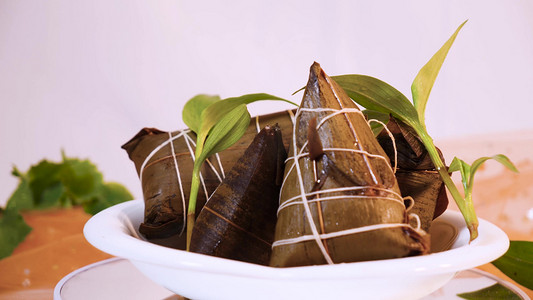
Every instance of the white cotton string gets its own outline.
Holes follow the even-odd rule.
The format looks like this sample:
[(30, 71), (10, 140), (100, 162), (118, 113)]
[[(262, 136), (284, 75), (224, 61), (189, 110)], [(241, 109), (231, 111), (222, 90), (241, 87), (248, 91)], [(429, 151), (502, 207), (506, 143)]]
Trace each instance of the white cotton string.
[(420, 231), (421, 231), (421, 221), (418, 215), (413, 213), (409, 214), (410, 219), (411, 218), (414, 218), (416, 221), (417, 225), (415, 229), (415, 230)]
[[(321, 197), (317, 199), (309, 200), (308, 199), (308, 203), (312, 203), (328, 201), (333, 200), (341, 200), (362, 199), (379, 199), (392, 201), (396, 203), (398, 203), (403, 206), (404, 204), (396, 199), (394, 198), (382, 196), (355, 195), (339, 195), (337, 196)], [(302, 204), (302, 201), (296, 201), (288, 202), (289, 201), (285, 202), (281, 205), (280, 206), (278, 210), (278, 215), (281, 210), (294, 205)]]
[[(355, 153), (374, 158), (377, 158), (385, 160), (388, 164), (388, 160), (384, 157), (380, 155), (374, 154), (372, 154), (366, 151), (356, 150), (357, 149), (336, 148), (323, 148), (324, 153), (325, 152), (348, 152)], [(292, 156), (288, 157), (285, 161), (285, 163), (287, 163), (292, 160), (297, 160), (301, 158), (309, 156), (309, 152), (305, 152), (297, 155), (296, 157)]]
[[(216, 153), (215, 156), (221, 172), (222, 176), (222, 178), (225, 178), (225, 172), (223, 168), (223, 167), (219, 153)], [(214, 173), (217, 174), (217, 176), (221, 182), (223, 182), (222, 181), (218, 175), (218, 172), (217, 173), (215, 168), (214, 171)]]
[(287, 110), (288, 113), (291, 119), (292, 124), (293, 122), (293, 126), (294, 128), (295, 124), (296, 119), (294, 113), (293, 114), (292, 110)]
[[(351, 191), (365, 190), (370, 189), (379, 191), (386, 192), (394, 196), (398, 199), (398, 201), (402, 200), (402, 196), (392, 190), (384, 188), (376, 187), (354, 186), (350, 186), (352, 187), (345, 187), (333, 188), (325, 190), (320, 190), (312, 192), (306, 194), (306, 196), (313, 196), (328, 193), (342, 192)], [(298, 199), (302, 196), (298, 195), (297, 196), (290, 198), (286, 201), (293, 201)]]
[[(144, 160), (139, 173), (140, 180), (142, 184), (144, 170), (147, 164), (152, 157), (161, 149), (168, 144), (170, 144), (172, 156), (174, 162), (175, 170), (177, 175), (183, 209), (183, 217), (184, 225), (186, 222), (186, 209), (183, 185), (182, 184), (179, 169), (174, 147), (173, 141), (179, 138), (179, 137), (183, 137), (187, 141), (188, 134), (191, 130), (184, 130), (180, 132), (180, 133), (173, 137), (171, 132), (168, 132), (169, 138), (168, 140), (162, 142), (161, 144), (154, 148)], [(184, 228), (183, 226), (181, 233), (183, 232)]]
[(386, 158), (380, 155), (374, 154), (372, 154), (366, 151), (362, 150), (351, 149), (339, 148), (323, 148), (324, 151), (339, 152), (349, 152), (361, 154), (367, 157), (377, 158), (385, 160), (387, 162)]
[[(350, 229), (334, 232), (322, 234), (318, 235), (320, 239), (328, 239), (350, 235), (358, 233), (367, 232), (382, 229), (395, 228), (406, 227), (410, 227), (410, 225), (403, 223), (387, 223), (383, 224), (377, 224), (371, 225)], [(272, 247), (295, 244), (315, 239), (314, 235), (304, 235), (299, 237), (280, 240), (275, 241), (272, 245)]]
[(371, 119), (367, 121), (370, 125), (371, 122), (375, 122), (381, 124), (384, 128), (388, 134), (391, 139), (393, 145), (394, 157), (394, 161), (395, 161), (393, 170), (394, 174), (396, 174), (398, 162), (397, 161), (398, 156), (397, 155), (398, 152), (397, 151), (396, 142), (394, 137), (392, 133), (386, 125), (382, 122), (376, 119)]
[(404, 201), (407, 200), (409, 201), (409, 205), (407, 206), (406, 207), (406, 212), (408, 212), (413, 208), (415, 204), (415, 200), (410, 196), (407, 196), (403, 198)]
[[(177, 160), (175, 152), (174, 145), (172, 141), (172, 133), (168, 132), (172, 155), (179, 186), (183, 211), (183, 224), (186, 224), (186, 217), (187, 219), (185, 200), (184, 191), (182, 183)], [(185, 226), (183, 226), (180, 233), (178, 234), (180, 235), (183, 233)]]
[[(297, 172), (297, 177), (299, 182), (299, 186), (302, 199), (302, 203), (304, 207), (307, 218), (309, 222), (310, 227), (313, 234), (312, 237), (316, 241), (317, 245), (322, 253), (328, 264), (332, 264), (334, 263), (330, 256), (325, 248), (324, 244), (322, 242), (320, 235), (314, 222), (306, 196), (305, 188), (301, 172), (300, 167), (297, 161), (295, 161), (295, 168)], [(295, 153), (297, 149), (296, 138), (296, 125), (293, 128), (293, 150)], [(296, 118), (297, 118), (299, 114), (297, 111)]]
[[(359, 139), (356, 132), (354, 127), (351, 121), (346, 114), (347, 113), (343, 113), (348, 124), (356, 141), (355, 146), (359, 148), (359, 150), (363, 150), (362, 146), (359, 142), (358, 144)], [(363, 156), (363, 160), (365, 161), (367, 168), (375, 184), (378, 184), (379, 182), (368, 160), (368, 156)], [(340, 100), (334, 87), (331, 83), (329, 78), (326, 75), (325, 79), (329, 86), (333, 92), (334, 96), (338, 103), (341, 110), (344, 109), (344, 108), (341, 101)], [(364, 118), (364, 117), (360, 111), (359, 112)]]
[[(320, 198), (320, 200), (309, 200), (309, 202), (317, 202), (323, 200), (342, 200), (346, 199), (359, 198), (363, 199), (366, 198), (376, 198), (386, 200), (394, 201), (404, 206), (403, 198), (397, 193), (389, 189), (376, 187), (370, 187), (354, 186), (352, 187), (345, 187), (314, 191), (306, 194), (307, 197), (317, 196), (322, 194), (331, 193), (345, 192), (352, 191), (363, 191), (367, 189), (370, 189), (387, 193), (392, 196), (380, 196), (358, 195), (339, 195)], [(286, 207), (302, 203), (301, 201), (297, 201), (302, 197), (298, 194), (297, 196), (290, 198), (280, 205), (278, 209), (278, 213)]]
[(163, 141), (162, 143), (153, 149), (145, 159), (142, 164), (140, 170), (139, 175), (141, 183), (142, 183), (143, 173), (146, 166), (149, 161), (156, 153), (170, 142), (182, 136), (187, 134), (190, 130), (186, 130), (182, 131), (171, 139)]
[[(296, 138), (296, 120), (300, 117), (302, 112), (331, 112), (319, 121), (317, 125), (317, 131), (328, 120), (337, 115), (344, 114), (348, 121), (355, 139), (357, 142), (357, 137), (350, 120), (346, 115), (348, 113), (358, 113), (362, 114), (358, 109), (348, 108), (344, 108), (338, 99), (341, 109), (323, 108), (300, 108), (297, 112), (295, 116), (289, 111), (293, 125), (293, 155), (285, 160), (287, 171), (281, 186), (282, 192), (287, 179), (292, 172), (296, 169), (300, 194), (281, 203), (278, 210), (278, 214), (285, 208), (295, 205), (303, 205), (305, 212), (312, 234), (289, 239), (279, 240), (273, 243), (272, 247), (286, 245), (314, 240), (322, 253), (328, 264), (332, 264), (333, 262), (322, 241), (326, 239), (348, 235), (363, 232), (387, 228), (404, 227), (412, 227), (408, 224), (403, 223), (381, 224), (372, 225), (331, 233), (319, 234), (310, 210), (309, 203), (314, 203), (324, 201), (329, 201), (351, 199), (381, 199), (391, 201), (400, 204), (405, 208), (404, 199), (401, 195), (389, 189), (373, 187), (347, 187), (323, 190), (306, 193), (305, 190), (299, 160), (303, 158), (308, 158), (309, 153), (303, 151), (307, 148), (308, 141), (304, 142), (301, 149), (297, 149)], [(373, 179), (378, 182), (369, 163), (366, 158), (377, 158), (385, 160), (391, 171), (396, 172), (396, 165), (393, 171), (388, 161), (384, 156), (370, 153), (361, 148), (362, 145), (355, 143), (353, 144), (360, 149), (334, 148), (322, 148), (326, 152), (348, 152), (360, 154), (362, 155)], [(309, 200), (308, 197), (317, 196), (327, 193), (370, 189), (368, 188), (388, 193), (383, 196), (355, 195), (339, 195), (327, 196)], [(410, 197), (405, 198), (410, 201), (409, 210), (414, 204), (414, 200)], [(317, 176), (315, 167), (314, 172), (315, 180)], [(394, 150), (396, 156), (396, 146), (394, 141)], [(416, 218), (420, 224), (418, 216), (412, 214)], [(292, 160), (292, 164), (288, 163)]]
[(343, 108), (323, 118), (317, 125), (317, 130), (326, 122), (330, 119), (340, 114), (352, 113), (361, 114), (362, 116), (362, 112), (360, 110), (353, 108)]
[[(340, 151), (356, 153), (368, 156), (370, 157), (382, 159), (386, 161), (388, 166), (388, 162), (386, 158), (380, 155), (371, 154), (371, 153), (354, 149), (336, 148), (323, 148), (323, 151)], [(308, 152), (302, 152), (305, 148), (301, 148), (301, 153), (296, 156), (297, 157), (292, 156), (288, 157), (285, 161), (286, 167), (287, 169), (287, 163), (292, 160), (296, 161), (300, 159), (301, 158), (310, 156)], [(289, 167), (283, 180), (282, 185), (280, 190), (282, 190), (284, 186), (286, 178), (287, 178), (294, 167), (296, 163), (292, 163)], [(304, 146), (308, 144), (305, 142)]]
[[(281, 192), (282, 192), (287, 178), (294, 168), (295, 164), (294, 162), (287, 170), (287, 161), (285, 161), (285, 172), (281, 187), (280, 186), (279, 200), (278, 202), (281, 206)], [(291, 120), (292, 125), (294, 131), (295, 125), (295, 121), (296, 121), (294, 113), (293, 114), (292, 110), (287, 110), (288, 113)]]

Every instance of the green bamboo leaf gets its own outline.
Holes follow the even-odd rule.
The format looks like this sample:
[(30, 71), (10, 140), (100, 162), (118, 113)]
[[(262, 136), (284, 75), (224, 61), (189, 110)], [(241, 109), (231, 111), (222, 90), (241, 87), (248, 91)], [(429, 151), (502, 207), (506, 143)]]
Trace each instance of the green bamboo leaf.
[(498, 283), (493, 285), (473, 292), (463, 293), (456, 295), (464, 299), (471, 300), (489, 300), (487, 299), (496, 300), (518, 300), (523, 299), (511, 290), (504, 286)]
[(448, 172), (452, 173), (456, 171), (459, 171), (461, 175), (462, 181), (463, 186), (465, 193), (470, 190), (471, 167), (464, 161), (456, 157), (454, 157), (448, 169)]
[(483, 157), (479, 158), (473, 162), (470, 172), (468, 182), (468, 193), (472, 192), (474, 180), (474, 176), (477, 171), (481, 166), (482, 164), (488, 160), (492, 159), (497, 161), (514, 172), (518, 173), (518, 171), (514, 165), (505, 155), (500, 154), (489, 157)]
[(461, 170), (461, 160), (456, 157), (454, 157), (448, 168), (448, 172), (452, 173)]
[(200, 134), (204, 134), (207, 135), (213, 126), (227, 114), (238, 106), (242, 104), (249, 104), (257, 101), (266, 100), (278, 100), (287, 102), (297, 106), (297, 105), (288, 100), (268, 94), (264, 93), (257, 93), (255, 94), (249, 94), (238, 97), (227, 98), (221, 101), (214, 102), (210, 105), (202, 112), (201, 117), (201, 121)]
[(196, 203), (200, 180), (200, 167), (208, 157), (218, 152), (223, 150), (232, 145), (242, 137), (246, 130), (249, 124), (251, 119), (246, 107), (245, 102), (235, 107), (230, 111), (224, 115), (216, 122), (207, 135), (201, 131), (197, 138), (197, 145), (193, 170), (191, 184), (187, 217), (187, 251), (189, 251), (190, 242), (194, 226)]
[(240, 104), (222, 117), (213, 127), (205, 141), (203, 151), (199, 158), (200, 163), (204, 161), (208, 157), (227, 148), (232, 145), (240, 139), (247, 129), (251, 118), (245, 104)]
[(218, 101), (220, 101), (220, 97), (216, 95), (215, 96), (200, 94), (190, 99), (185, 105), (182, 112), (182, 118), (184, 122), (190, 129), (196, 133), (198, 133), (200, 129), (201, 125), (201, 116), (203, 111), (210, 105)]
[(500, 258), (491, 263), (505, 274), (518, 283), (530, 289), (533, 289), (533, 241), (511, 241), (508, 251)]
[(452, 36), (448, 40), (421, 69), (413, 81), (411, 88), (413, 98), (413, 102), (419, 117), (421, 123), (425, 125), (425, 110), (428, 99), (436, 78), (445, 59), (458, 33), (467, 21), (465, 21), (460, 25)]
[(473, 162), (472, 167), (472, 177), (474, 174), (479, 168), (482, 164), (488, 160), (492, 159), (497, 161), (506, 167), (510, 170), (518, 174), (518, 170), (510, 160), (509, 158), (502, 154), (498, 154), (490, 157), (484, 157), (480, 158)]
[(195, 153), (195, 157), (197, 158), (202, 154), (205, 141), (212, 128), (227, 114), (241, 104), (249, 104), (257, 101), (266, 100), (278, 100), (287, 102), (297, 106), (297, 105), (288, 100), (265, 93), (257, 93), (255, 94), (248, 94), (237, 97), (227, 98), (223, 100), (214, 102), (202, 111), (200, 121), (201, 123), (199, 131), (197, 131), (197, 147)]
[(363, 75), (351, 74), (331, 77), (343, 88), (349, 97), (364, 108), (387, 114), (390, 114), (406, 123), (414, 128), (419, 122), (417, 112), (412, 104), (403, 94), (393, 87), (386, 83), (376, 78)]

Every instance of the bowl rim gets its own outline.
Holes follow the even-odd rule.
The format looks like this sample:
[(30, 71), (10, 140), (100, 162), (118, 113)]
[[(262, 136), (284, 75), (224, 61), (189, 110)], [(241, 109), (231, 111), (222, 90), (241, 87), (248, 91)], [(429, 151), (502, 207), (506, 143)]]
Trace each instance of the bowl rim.
[(479, 236), (469, 244), (469, 233), (463, 218), (460, 212), (448, 210), (438, 218), (458, 227), (458, 235), (450, 250), (426, 255), (380, 260), (345, 263), (330, 265), (320, 265), (280, 268), (271, 267), (183, 251), (154, 244), (134, 237), (130, 232), (131, 215), (142, 216), (144, 211), (144, 200), (132, 200), (108, 208), (93, 216), (84, 226), (84, 235), (88, 242), (101, 251), (136, 262), (157, 265), (161, 267), (234, 276), (240, 276), (249, 278), (270, 279), (311, 280), (352, 278), (360, 276), (364, 277), (403, 276), (416, 276), (457, 272), (463, 270), (473, 268), (495, 260), (506, 252), (509, 246), (509, 240), (506, 234), (495, 225), (483, 219), (479, 219)]

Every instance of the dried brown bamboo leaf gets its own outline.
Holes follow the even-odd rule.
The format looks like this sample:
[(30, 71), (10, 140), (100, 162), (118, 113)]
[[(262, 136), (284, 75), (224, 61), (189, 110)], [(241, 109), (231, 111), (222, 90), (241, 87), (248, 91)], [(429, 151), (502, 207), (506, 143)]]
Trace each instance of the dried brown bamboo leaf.
[(191, 240), (190, 250), (194, 252), (265, 265), (269, 262), (274, 233), (281, 181), (283, 174), (283, 164), (287, 156), (286, 150), (282, 143), (281, 131), (278, 126), (271, 127), (267, 126), (257, 135), (244, 154), (236, 163), (220, 185), (209, 199), (197, 218)]
[[(443, 213), (447, 209), (448, 201), (444, 184), (440, 176), (436, 170), (429, 156), (427, 151), (419, 138), (412, 128), (391, 116), (387, 124), (387, 128), (393, 136), (396, 149), (396, 153), (393, 145), (393, 141), (385, 129), (378, 136), (378, 141), (394, 165), (395, 156), (396, 156), (398, 169), (396, 176), (401, 192), (403, 196), (411, 196), (414, 200), (414, 205), (412, 212), (417, 214), (420, 218), (422, 228), (427, 231), (431, 225), (431, 221)], [(444, 161), (442, 154), (437, 147), (442, 161)]]
[(409, 196), (413, 198), (415, 202), (412, 208), (409, 212), (418, 215), (420, 219), (421, 228), (426, 231), (429, 231), (435, 210), (436, 206), (436, 201), (441, 195), (441, 191), (444, 187), (440, 176), (437, 171), (431, 171), (417, 170), (411, 171), (397, 170), (396, 175), (401, 192), (403, 196)]
[[(296, 114), (296, 120), (288, 161), (285, 168), (285, 178), (282, 188), (275, 240), (270, 265), (279, 267), (372, 260), (399, 257), (427, 252), (429, 248), (426, 233), (416, 231), (407, 224), (407, 215), (394, 174), (385, 153), (373, 135), (363, 115), (340, 87), (323, 72), (316, 62), (312, 67), (302, 103)], [(313, 118), (317, 118), (317, 129), (325, 154), (315, 161), (308, 157), (308, 125)]]

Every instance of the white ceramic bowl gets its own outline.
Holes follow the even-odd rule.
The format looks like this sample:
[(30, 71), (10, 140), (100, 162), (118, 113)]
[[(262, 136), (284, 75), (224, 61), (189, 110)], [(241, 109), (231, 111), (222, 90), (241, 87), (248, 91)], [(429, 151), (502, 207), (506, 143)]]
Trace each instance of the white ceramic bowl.
[(469, 244), (469, 234), (462, 217), (459, 212), (447, 211), (439, 219), (456, 227), (458, 231), (458, 235), (450, 250), (422, 256), (374, 261), (314, 266), (283, 268), (274, 268), (177, 250), (153, 244), (134, 237), (138, 233), (132, 233), (143, 220), (144, 203), (140, 200), (134, 200), (114, 206), (99, 213), (90, 219), (85, 226), (84, 233), (87, 240), (95, 247), (110, 254), (128, 259), (142, 272), (155, 282), (180, 295), (194, 299), (390, 299), (417, 299), (429, 294), (447, 283), (459, 271), (472, 268), (492, 261), (505, 253), (509, 245), (508, 237), (502, 230), (487, 221), (479, 220), (479, 237)]

